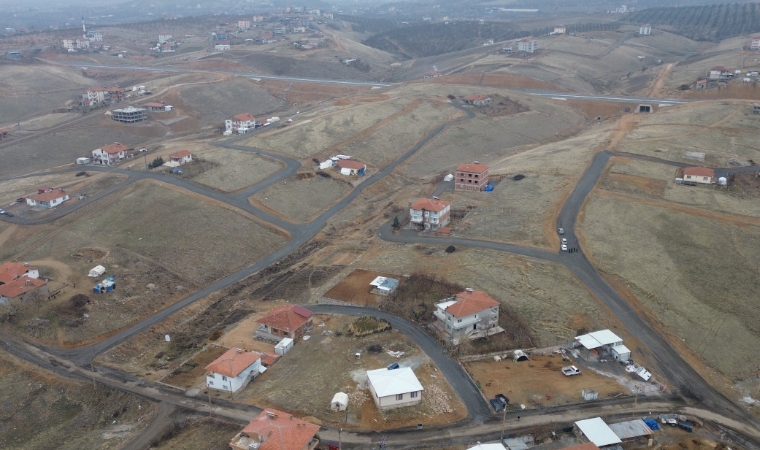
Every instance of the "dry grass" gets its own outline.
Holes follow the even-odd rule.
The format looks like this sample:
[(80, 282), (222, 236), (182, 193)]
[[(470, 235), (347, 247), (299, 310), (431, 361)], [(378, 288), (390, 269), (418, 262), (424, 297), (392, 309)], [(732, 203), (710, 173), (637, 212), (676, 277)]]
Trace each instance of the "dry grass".
[(760, 244), (760, 226), (735, 226), (725, 222), (625, 200), (593, 197), (587, 207), (581, 229), (593, 259), (601, 270), (621, 276), (641, 302), (693, 350), (704, 358), (711, 367), (728, 376), (736, 378), (754, 373), (760, 353), (760, 323), (754, 303), (760, 260), (755, 250)]
[(217, 124), (234, 115), (247, 112), (256, 115), (269, 113), (282, 107), (282, 103), (254, 81), (242, 78), (233, 79), (199, 86), (188, 86), (180, 89), (180, 94), (185, 106), (198, 112), (204, 122)]
[(197, 153), (198, 157), (210, 162), (216, 166), (192, 178), (193, 181), (217, 189), (229, 192), (239, 190), (257, 183), (265, 179), (282, 168), (282, 164), (277, 161), (247, 152), (217, 148), (208, 148)]
[(150, 448), (158, 450), (203, 450), (227, 448), (231, 439), (243, 428), (243, 425), (227, 422), (221, 420), (205, 418), (197, 418), (188, 422), (183, 422), (176, 427), (170, 435), (162, 438), (158, 444), (155, 444)]
[(162, 382), (182, 388), (189, 389), (201, 384), (205, 385), (205, 379), (207, 372), (205, 367), (226, 352), (228, 348), (211, 345), (205, 347), (201, 352), (197, 354), (170, 373), (170, 375), (162, 379)]
[[(126, 176), (97, 173), (93, 173), (91, 177), (76, 177), (74, 172), (69, 173), (12, 179), (0, 183), (0, 206), (4, 207), (18, 198), (37, 193), (37, 188), (41, 186), (49, 186), (64, 189), (72, 198), (79, 193), (94, 194), (101, 190), (125, 180)], [(28, 209), (25, 205), (20, 205), (19, 208)], [(15, 207), (14, 214), (18, 212)], [(88, 170), (85, 166), (83, 170)]]
[[(334, 202), (342, 197), (351, 190), (351, 185), (345, 181), (318, 176), (314, 176), (307, 178), (291, 177), (284, 181), (269, 187), (255, 194), (252, 198), (274, 210), (300, 222), (305, 222), (318, 214)], [(330, 172), (337, 177), (341, 177), (340, 173)]]

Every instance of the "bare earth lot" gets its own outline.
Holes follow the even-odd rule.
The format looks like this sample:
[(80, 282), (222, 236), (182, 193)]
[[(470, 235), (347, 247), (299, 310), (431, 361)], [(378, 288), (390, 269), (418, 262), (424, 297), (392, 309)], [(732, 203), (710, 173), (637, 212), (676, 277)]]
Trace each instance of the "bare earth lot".
[[(307, 178), (291, 177), (286, 180), (271, 186), (255, 194), (252, 198), (272, 209), (300, 222), (308, 221), (351, 190), (351, 185), (345, 181), (318, 176)], [(331, 171), (331, 176), (342, 177), (338, 172)]]
[[(264, 374), (236, 396), (239, 400), (259, 405), (267, 405), (303, 416), (312, 417), (323, 423), (335, 425), (343, 423), (347, 413), (330, 411), (329, 407), (333, 394), (340, 391), (349, 393), (348, 427), (366, 429), (385, 429), (422, 423), (429, 425), (451, 423), (466, 416), (466, 411), (443, 377), (434, 365), (408, 338), (393, 330), (354, 339), (338, 332), (345, 333), (345, 327), (355, 319), (341, 316), (319, 316), (315, 322), (315, 330), (309, 340), (300, 342)], [(378, 411), (368, 391), (363, 386), (366, 370), (386, 367), (392, 361), (414, 369), (425, 390), (422, 404), (382, 414)], [(366, 348), (376, 344), (382, 345), (383, 353), (369, 353)], [(404, 355), (398, 359), (387, 354), (388, 350), (403, 351)], [(429, 399), (443, 399), (438, 406), (434, 406)], [(333, 335), (323, 336), (321, 331), (331, 330)], [(359, 359), (355, 355), (357, 350), (363, 354)], [(309, 376), (301, 376), (308, 367)], [(318, 326), (323, 320), (327, 322), (324, 327)]]
[(251, 80), (239, 78), (196, 86), (187, 86), (180, 89), (180, 95), (186, 107), (196, 110), (201, 114), (201, 118), (204, 122), (217, 124), (237, 114), (244, 113), (250, 113), (256, 115), (264, 114), (275, 110), (281, 106), (281, 102)]
[(379, 295), (370, 293), (373, 287), (368, 284), (378, 276), (384, 276), (398, 279), (403, 283), (403, 277), (396, 275), (376, 272), (360, 269), (356, 269), (325, 293), (324, 297), (330, 299), (351, 303), (363, 306), (372, 306), (377, 307), (384, 297)]
[[(722, 220), (707, 218), (618, 198), (595, 195), (589, 202), (580, 229), (586, 240), (590, 256), (603, 271), (619, 275), (655, 318), (660, 320), (713, 368), (733, 379), (754, 373), (760, 353), (760, 324), (755, 305), (760, 258), (755, 250), (760, 244), (760, 227), (748, 225), (737, 226)], [(631, 224), (636, 224), (636, 232), (631, 234)]]
[(251, 153), (241, 151), (210, 147), (197, 151), (197, 156), (214, 164), (211, 168), (191, 178), (195, 182), (228, 192), (239, 190), (257, 183), (263, 180), (280, 169), (282, 164), (274, 160)]
[(228, 448), (230, 440), (242, 429), (244, 425), (236, 424), (214, 419), (210, 419), (206, 417), (198, 417), (187, 422), (183, 422), (183, 426), (177, 434), (167, 439), (163, 440), (156, 446), (150, 448), (160, 450), (203, 450)]

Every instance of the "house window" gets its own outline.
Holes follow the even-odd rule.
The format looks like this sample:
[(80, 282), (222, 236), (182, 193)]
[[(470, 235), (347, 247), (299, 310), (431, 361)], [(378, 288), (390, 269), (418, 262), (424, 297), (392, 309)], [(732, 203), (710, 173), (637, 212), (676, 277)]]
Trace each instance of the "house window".
[(396, 396), (396, 400), (403, 400), (403, 394), (397, 394)]
[(209, 380), (208, 383), (211, 387), (212, 386), (214, 385), (213, 381)]
[(227, 381), (227, 377), (226, 376), (222, 376), (222, 380), (225, 381)]
[(707, 181), (707, 177), (703, 177), (703, 181)]
[(457, 322), (460, 323), (462, 322), (462, 319), (458, 319)]
[(411, 392), (410, 395), (411, 398), (417, 398), (418, 396), (418, 392)]
[(475, 314), (474, 318), (477, 319), (477, 314)]

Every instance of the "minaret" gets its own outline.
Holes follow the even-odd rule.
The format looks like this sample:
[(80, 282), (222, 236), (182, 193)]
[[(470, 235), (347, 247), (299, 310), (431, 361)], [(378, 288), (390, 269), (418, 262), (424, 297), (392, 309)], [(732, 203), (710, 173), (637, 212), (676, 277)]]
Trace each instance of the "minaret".
[(87, 36), (86, 28), (84, 18), (82, 15), (82, 20), (83, 36), (86, 40)]

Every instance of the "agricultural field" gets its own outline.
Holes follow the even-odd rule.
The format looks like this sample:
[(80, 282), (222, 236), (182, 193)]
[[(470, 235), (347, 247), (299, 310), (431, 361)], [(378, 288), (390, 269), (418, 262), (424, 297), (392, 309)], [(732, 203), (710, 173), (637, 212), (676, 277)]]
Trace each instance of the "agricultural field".
[(224, 120), (241, 113), (250, 113), (256, 116), (272, 112), (282, 107), (280, 100), (274, 97), (254, 81), (244, 78), (233, 78), (233, 79), (196, 86), (188, 86), (180, 88), (180, 95), (186, 108), (198, 111), (201, 115), (200, 119), (205, 123), (222, 124)]
[[(306, 222), (321, 212), (353, 189), (350, 183), (342, 180), (310, 174), (310, 177), (294, 176), (270, 186), (254, 195), (252, 199), (298, 222)], [(329, 173), (336, 177), (343, 177), (337, 172), (333, 171)]]
[[(579, 225), (590, 258), (601, 271), (618, 275), (655, 319), (660, 321), (718, 372), (735, 379), (753, 374), (760, 354), (760, 322), (753, 301), (756, 295), (760, 257), (755, 250), (760, 244), (760, 225), (740, 224), (720, 215), (705, 216), (686, 213), (665, 205), (654, 205), (617, 196), (609, 198), (602, 191), (591, 198), (585, 210), (585, 218)], [(635, 224), (636, 232), (631, 234), (631, 224)]]
[(53, 448), (77, 450), (85, 448), (118, 449), (127, 441), (141, 432), (142, 428), (152, 420), (155, 410), (151, 403), (137, 397), (87, 382), (75, 381), (57, 376), (21, 360), (3, 351), (0, 355), (0, 375), (3, 381), (0, 385), (0, 397), (6, 406), (0, 413), (3, 431), (0, 435), (0, 449), (19, 449), (40, 450)]
[(203, 450), (227, 448), (232, 438), (245, 426), (221, 420), (197, 416), (188, 420), (175, 421), (173, 427), (169, 429), (150, 448), (157, 450)]
[[(252, 404), (269, 406), (300, 415), (315, 417), (325, 424), (337, 425), (347, 421), (344, 427), (362, 429), (386, 429), (423, 423), (429, 426), (451, 423), (466, 417), (466, 411), (460, 400), (428, 357), (409, 339), (394, 329), (362, 337), (347, 336), (347, 326), (358, 319), (342, 316), (317, 316), (314, 322), (316, 331), (308, 341), (300, 341), (282, 358), (241, 393), (236, 394), (237, 400)], [(383, 368), (394, 362), (414, 370), (425, 390), (421, 405), (380, 413), (366, 388), (366, 370)], [(329, 405), (334, 393), (343, 391), (349, 395), (348, 413), (330, 411)], [(389, 355), (388, 351), (404, 352), (399, 358)], [(293, 375), (302, 372), (309, 367), (309, 377)], [(361, 352), (361, 357), (356, 359), (355, 352)], [(373, 347), (380, 352), (369, 351)], [(322, 335), (329, 330), (331, 335)]]
[(285, 154), (297, 158), (309, 158), (316, 154), (352, 143), (356, 138), (361, 137), (362, 132), (387, 120), (395, 114), (399, 113), (409, 104), (409, 100), (392, 100), (365, 104), (357, 106), (341, 108), (335, 112), (305, 120), (301, 117), (288, 127), (254, 137), (244, 141), (244, 145), (261, 148)]

